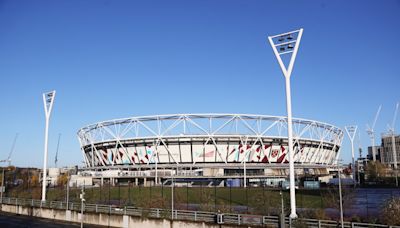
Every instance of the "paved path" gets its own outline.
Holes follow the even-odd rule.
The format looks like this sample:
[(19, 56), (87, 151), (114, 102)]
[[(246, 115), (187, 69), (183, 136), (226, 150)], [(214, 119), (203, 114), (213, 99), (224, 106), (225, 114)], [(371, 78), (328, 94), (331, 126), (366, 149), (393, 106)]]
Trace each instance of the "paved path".
[[(0, 213), (0, 227), (3, 228), (59, 228), (75, 228), (80, 227), (80, 224), (63, 222), (63, 221), (54, 220), (38, 218), (39, 217), (34, 217), (22, 215), (17, 215), (9, 213), (1, 212)], [(84, 227), (95, 228), (102, 228), (102, 226), (88, 225), (84, 225)]]

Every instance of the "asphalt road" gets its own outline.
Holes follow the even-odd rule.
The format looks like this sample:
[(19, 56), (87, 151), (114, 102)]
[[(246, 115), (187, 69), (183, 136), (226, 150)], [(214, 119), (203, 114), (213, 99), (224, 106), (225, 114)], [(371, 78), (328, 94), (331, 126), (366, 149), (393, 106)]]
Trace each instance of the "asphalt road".
[[(17, 215), (9, 213), (0, 212), (0, 227), (3, 228), (43, 228), (75, 228), (80, 227), (80, 224), (73, 223), (69, 223), (56, 220), (45, 219), (34, 217), (22, 215)], [(97, 228), (101, 228), (104, 226), (86, 225), (84, 223), (84, 227)]]

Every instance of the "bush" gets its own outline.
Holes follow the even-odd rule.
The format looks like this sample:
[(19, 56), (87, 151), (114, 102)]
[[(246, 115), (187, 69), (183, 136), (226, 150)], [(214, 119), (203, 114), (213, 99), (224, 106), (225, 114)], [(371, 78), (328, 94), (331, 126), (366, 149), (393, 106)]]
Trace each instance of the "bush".
[(322, 209), (306, 209), (302, 211), (299, 211), (299, 217), (304, 218), (308, 218), (321, 220), (325, 220), (330, 219), (326, 214), (324, 210)]
[(400, 197), (396, 197), (398, 198), (393, 198), (387, 201), (384, 205), (381, 212), (382, 221), (388, 225), (400, 225)]

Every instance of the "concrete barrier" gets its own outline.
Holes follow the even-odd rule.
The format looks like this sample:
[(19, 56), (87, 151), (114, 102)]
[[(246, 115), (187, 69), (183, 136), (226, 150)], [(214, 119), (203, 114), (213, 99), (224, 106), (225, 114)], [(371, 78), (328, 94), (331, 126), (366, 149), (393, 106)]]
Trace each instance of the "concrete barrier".
[[(238, 226), (220, 225), (202, 222), (184, 221), (173, 221), (166, 219), (158, 219), (139, 217), (124, 215), (120, 215), (101, 213), (86, 212), (83, 217), (85, 224), (90, 224), (115, 227), (122, 227), (126, 228), (133, 227), (160, 228), (159, 227), (167, 228), (178, 227), (192, 228), (217, 227), (236, 227)], [(35, 217), (80, 223), (80, 213), (76, 211), (35, 207), (11, 205), (3, 204), (1, 210), (5, 212), (31, 216)]]

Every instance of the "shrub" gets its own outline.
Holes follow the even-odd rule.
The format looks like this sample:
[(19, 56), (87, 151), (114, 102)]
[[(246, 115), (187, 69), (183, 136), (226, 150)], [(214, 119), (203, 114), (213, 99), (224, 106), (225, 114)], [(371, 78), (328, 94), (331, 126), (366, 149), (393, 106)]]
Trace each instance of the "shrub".
[(400, 225), (400, 197), (395, 197), (397, 198), (393, 198), (387, 201), (382, 208), (381, 214), (382, 220), (385, 223), (389, 225)]

